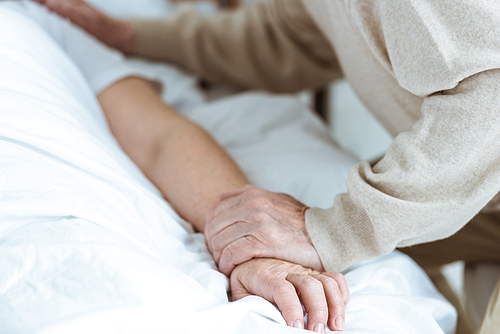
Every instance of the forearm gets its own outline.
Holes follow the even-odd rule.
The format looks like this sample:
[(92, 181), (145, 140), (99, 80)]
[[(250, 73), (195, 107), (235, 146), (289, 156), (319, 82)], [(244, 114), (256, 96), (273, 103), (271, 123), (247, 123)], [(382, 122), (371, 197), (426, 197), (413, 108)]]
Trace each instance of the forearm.
[(193, 223), (198, 231), (204, 231), (205, 215), (209, 208), (219, 203), (219, 195), (223, 192), (249, 183), (242, 172), (232, 159), (228, 155), (207, 133), (198, 126), (181, 118), (176, 124), (172, 124), (171, 129), (161, 142), (156, 161), (147, 168), (150, 179), (160, 188), (167, 199), (184, 218)]
[(404, 247), (446, 238), (457, 232), (476, 215), (499, 190), (500, 165), (500, 119), (498, 115), (499, 97), (494, 92), (500, 91), (500, 71), (493, 70), (474, 75), (461, 81), (457, 87), (428, 96), (422, 106), (422, 118), (412, 129), (397, 136), (384, 158), (373, 167), (366, 163), (360, 163), (351, 170), (347, 183), (348, 193), (337, 196), (333, 208), (326, 210), (314, 208), (306, 211), (306, 223), (309, 234), (326, 270), (342, 270), (358, 261), (388, 253), (397, 247)]
[(159, 97), (145, 81), (137, 78), (129, 78), (114, 84), (103, 91), (98, 97), (113, 134), (123, 149), (162, 193), (183, 218), (194, 224), (196, 230), (203, 231), (206, 211), (219, 202), (219, 193), (244, 185), (249, 182), (235, 163), (219, 145), (202, 129), (181, 116), (161, 101)]
[[(102, 90), (117, 73), (137, 73), (125, 64), (121, 55), (104, 47), (93, 39), (54, 15), (50, 15), (44, 10), (30, 5), (31, 9), (25, 11), (24, 15), (29, 15), (43, 27), (64, 49), (80, 69), (95, 92), (100, 92), (98, 98), (112, 132), (123, 149), (159, 189), (183, 217), (195, 225), (198, 230), (203, 231), (205, 214), (208, 208), (218, 203), (220, 193), (247, 184), (245, 177), (233, 161), (202, 129), (181, 116), (174, 110), (162, 102), (160, 98), (145, 80), (134, 78), (130, 78), (117, 82)], [(68, 15), (77, 24), (87, 24), (84, 28), (91, 33), (114, 30), (99, 30), (100, 23), (113, 21), (112, 19), (88, 6), (85, 2), (62, 1), (50, 9), (62, 15)], [(103, 39), (115, 37), (111, 34), (106, 34)], [(93, 56), (92, 60), (87, 59), (90, 52)], [(101, 59), (97, 64), (94, 59)], [(110, 78), (102, 80), (106, 75)]]
[(341, 75), (333, 49), (306, 11), (300, 0), (274, 0), (232, 11), (223, 12), (212, 16), (202, 16), (193, 11), (182, 11), (170, 17), (152, 20), (133, 20), (135, 33), (135, 53), (139, 55), (159, 59), (180, 65), (193, 71), (209, 81), (235, 84), (245, 88), (265, 89), (282, 92), (291, 92), (322, 85)]

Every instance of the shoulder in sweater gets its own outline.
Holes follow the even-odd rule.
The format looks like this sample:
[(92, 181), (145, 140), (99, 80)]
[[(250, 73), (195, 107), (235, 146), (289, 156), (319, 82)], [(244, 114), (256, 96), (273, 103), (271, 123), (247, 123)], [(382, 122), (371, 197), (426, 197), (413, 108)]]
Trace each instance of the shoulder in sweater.
[(439, 91), (453, 88), (465, 78), (487, 70), (500, 68), (500, 2), (493, 0), (440, 0), (352, 0), (347, 2), (350, 13), (373, 52), (387, 69), (396, 77), (401, 86), (416, 95), (426, 96)]

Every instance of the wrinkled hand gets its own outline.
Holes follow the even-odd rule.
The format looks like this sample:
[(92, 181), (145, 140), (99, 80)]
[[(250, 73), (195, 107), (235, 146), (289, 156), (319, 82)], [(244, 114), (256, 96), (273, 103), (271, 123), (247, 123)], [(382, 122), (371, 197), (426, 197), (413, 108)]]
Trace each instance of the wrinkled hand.
[(312, 244), (306, 229), (304, 213), (307, 207), (290, 196), (283, 194), (270, 192), (251, 186), (245, 187), (221, 194), (221, 203), (210, 210), (207, 214), (205, 229), (205, 235), (208, 246), (219, 266), (219, 270), (228, 276), (236, 265), (243, 263), (253, 258), (275, 258), (299, 264), (320, 271), (324, 271), (319, 255)]
[(322, 273), (280, 260), (270, 259), (255, 259), (238, 266), (233, 270), (230, 279), (233, 300), (237, 300), (250, 295), (257, 295), (277, 305), (289, 327), (304, 328), (304, 317), (301, 300), (308, 315), (307, 329), (313, 331), (324, 333), (325, 325), (329, 326), (331, 330), (345, 330), (345, 307), (349, 299), (349, 293), (346, 281), (343, 274), (327, 272)]
[(68, 18), (72, 22), (93, 35), (102, 42), (125, 53), (133, 53), (135, 49), (135, 32), (132, 23), (122, 20), (112, 18), (92, 7), (82, 0), (31, 0), (43, 5), (60, 16)]

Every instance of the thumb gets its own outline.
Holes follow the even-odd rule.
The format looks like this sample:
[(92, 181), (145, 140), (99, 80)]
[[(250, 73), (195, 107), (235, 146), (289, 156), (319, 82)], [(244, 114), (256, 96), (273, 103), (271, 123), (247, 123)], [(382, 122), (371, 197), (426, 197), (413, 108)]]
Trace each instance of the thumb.
[(237, 275), (232, 274), (230, 280), (230, 286), (232, 298), (232, 301), (236, 301), (244, 298), (248, 296), (252, 295), (245, 287), (240, 281), (237, 276)]

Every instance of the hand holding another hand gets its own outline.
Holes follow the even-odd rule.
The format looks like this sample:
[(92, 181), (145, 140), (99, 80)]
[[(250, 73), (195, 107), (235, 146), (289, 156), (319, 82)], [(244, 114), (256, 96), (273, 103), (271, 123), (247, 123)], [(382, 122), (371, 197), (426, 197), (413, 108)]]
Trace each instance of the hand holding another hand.
[(260, 296), (277, 306), (281, 312), (288, 326), (299, 328), (304, 328), (304, 316), (301, 301), (308, 315), (307, 329), (315, 332), (324, 333), (327, 324), (333, 330), (345, 330), (345, 307), (349, 299), (349, 293), (346, 281), (342, 274), (327, 272), (322, 273), (280, 260), (270, 259), (254, 259), (238, 266), (233, 270), (230, 279), (233, 300), (238, 300), (250, 295)]
[(207, 212), (205, 228), (205, 236), (210, 250), (219, 266), (219, 270), (228, 276), (234, 267), (253, 258), (273, 258), (280, 259), (314, 269), (320, 272), (324, 271), (320, 258), (312, 243), (306, 230), (304, 213), (307, 208), (304, 204), (285, 194), (269, 192), (252, 186), (248, 186), (221, 194), (221, 203)]

